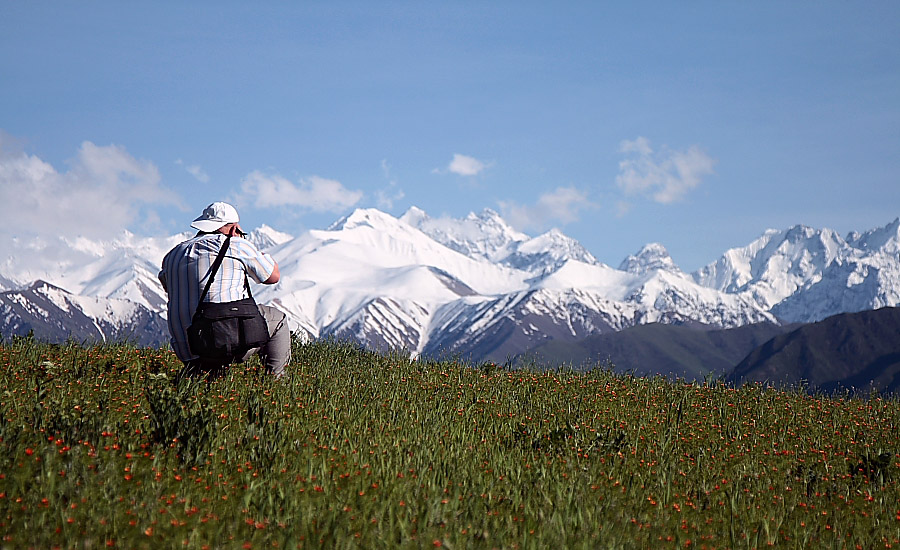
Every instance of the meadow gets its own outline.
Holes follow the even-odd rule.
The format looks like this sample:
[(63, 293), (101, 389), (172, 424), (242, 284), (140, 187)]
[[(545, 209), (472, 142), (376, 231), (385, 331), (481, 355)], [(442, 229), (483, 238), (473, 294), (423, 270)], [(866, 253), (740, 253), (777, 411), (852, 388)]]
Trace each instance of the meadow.
[(224, 379), (211, 383), (178, 378), (180, 364), (171, 352), (122, 344), (46, 344), (24, 336), (0, 346), (0, 548), (572, 548), (900, 548), (900, 488), (898, 484), (900, 401), (875, 395), (817, 395), (756, 385), (734, 388), (713, 380), (693, 383), (615, 373), (607, 364), (587, 372), (519, 370), (452, 360), (412, 360), (404, 353), (374, 353), (341, 341), (295, 342), (287, 379), (267, 378), (256, 361), (234, 367)]

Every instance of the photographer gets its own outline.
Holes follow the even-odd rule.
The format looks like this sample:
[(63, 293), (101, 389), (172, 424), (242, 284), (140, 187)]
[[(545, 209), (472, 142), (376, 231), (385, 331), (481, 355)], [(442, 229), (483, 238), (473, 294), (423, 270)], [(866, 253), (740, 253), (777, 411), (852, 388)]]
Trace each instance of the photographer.
[[(213, 202), (190, 225), (199, 231), (194, 237), (177, 245), (164, 256), (159, 278), (168, 296), (168, 323), (172, 346), (177, 357), (185, 363), (185, 372), (191, 376), (201, 375), (212, 379), (223, 376), (229, 364), (244, 361), (258, 352), (268, 372), (277, 377), (283, 376), (290, 357), (290, 334), (284, 313), (271, 306), (256, 305), (252, 298), (248, 278), (263, 284), (275, 284), (281, 279), (277, 262), (246, 239), (238, 223), (239, 219), (236, 209), (225, 202)], [(238, 310), (238, 306), (251, 313), (240, 319), (223, 319), (228, 313), (209, 314), (209, 310)], [(228, 336), (233, 340), (226, 345), (217, 340)], [(207, 326), (234, 321), (216, 326), (215, 331)], [(196, 335), (202, 325), (202, 334)]]

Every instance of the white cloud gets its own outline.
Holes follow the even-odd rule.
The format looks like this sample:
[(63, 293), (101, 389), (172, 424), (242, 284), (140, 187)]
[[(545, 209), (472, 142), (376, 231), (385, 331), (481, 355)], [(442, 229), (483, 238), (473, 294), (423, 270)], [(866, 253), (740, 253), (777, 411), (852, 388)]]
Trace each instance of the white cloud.
[(500, 201), (499, 205), (503, 216), (512, 226), (520, 230), (534, 229), (541, 230), (554, 223), (565, 224), (579, 220), (581, 210), (597, 208), (596, 204), (589, 201), (586, 193), (573, 187), (560, 187), (553, 191), (542, 195), (534, 205), (521, 205), (512, 201)]
[(179, 166), (183, 166), (187, 172), (193, 176), (196, 179), (202, 183), (208, 183), (210, 179), (207, 173), (203, 170), (201, 166), (196, 164), (190, 165), (185, 165), (181, 158), (175, 161)]
[(680, 200), (690, 191), (699, 185), (703, 177), (713, 173), (714, 160), (708, 156), (697, 146), (692, 146), (685, 151), (676, 151), (665, 148), (656, 154), (645, 137), (639, 137), (632, 141), (624, 140), (620, 146), (620, 151), (629, 157), (619, 162), (619, 173), (615, 181), (626, 196), (646, 196), (659, 203), (667, 204)]
[(247, 199), (259, 208), (274, 207), (297, 207), (317, 212), (340, 212), (357, 204), (363, 196), (363, 192), (349, 190), (337, 181), (315, 176), (303, 179), (296, 184), (277, 174), (268, 175), (260, 171), (253, 171), (242, 180), (241, 189)]
[(379, 209), (385, 210), (389, 210), (393, 208), (395, 202), (401, 200), (405, 197), (405, 193), (402, 189), (398, 188), (394, 182), (391, 182), (387, 188), (378, 190), (375, 192), (376, 204)]
[(616, 204), (616, 213), (617, 217), (621, 218), (628, 214), (631, 209), (631, 204), (626, 201), (618, 201)]
[(199, 165), (191, 165), (185, 169), (199, 181), (203, 183), (207, 183), (210, 179), (208, 175), (202, 169)]
[(126, 228), (151, 223), (157, 216), (144, 207), (151, 205), (170, 205), (181, 206), (181, 201), (173, 192), (160, 185), (160, 175), (157, 167), (148, 161), (135, 159), (123, 147), (115, 145), (99, 146), (85, 140), (75, 158), (69, 161), (69, 171), (59, 172), (50, 164), (33, 155), (22, 152), (8, 152), (0, 148), (0, 217), (19, 234), (42, 235), (53, 234), (94, 237), (110, 237)]
[(384, 176), (388, 181), (387, 187), (376, 191), (376, 205), (381, 209), (388, 210), (393, 208), (394, 202), (401, 200), (405, 197), (405, 193), (398, 185), (395, 179), (392, 178), (390, 166), (385, 159), (381, 161), (381, 166)]
[(487, 164), (475, 158), (469, 156), (458, 154), (454, 154), (452, 160), (445, 170), (448, 172), (467, 177), (476, 176), (486, 168)]

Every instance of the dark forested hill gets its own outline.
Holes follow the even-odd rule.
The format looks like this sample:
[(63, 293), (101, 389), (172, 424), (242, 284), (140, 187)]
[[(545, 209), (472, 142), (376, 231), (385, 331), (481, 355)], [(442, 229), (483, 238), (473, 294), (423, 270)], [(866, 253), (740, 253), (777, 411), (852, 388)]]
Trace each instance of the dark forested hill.
[(753, 351), (729, 373), (728, 380), (738, 384), (749, 381), (768, 382), (775, 384), (808, 384), (811, 389), (831, 391), (847, 388), (865, 390), (870, 388), (893, 393), (900, 389), (900, 308), (883, 308), (878, 310), (836, 315), (819, 322), (802, 326), (791, 332), (776, 337)]
[(568, 365), (578, 368), (589, 368), (610, 360), (618, 372), (630, 371), (639, 376), (658, 374), (692, 380), (702, 379), (708, 375), (718, 376), (726, 374), (751, 351), (774, 337), (791, 330), (797, 326), (779, 326), (767, 323), (760, 323), (727, 330), (704, 330), (693, 327), (664, 324), (640, 325), (614, 333), (592, 336), (574, 343), (549, 342), (532, 350), (528, 355), (540, 364), (553, 365)]

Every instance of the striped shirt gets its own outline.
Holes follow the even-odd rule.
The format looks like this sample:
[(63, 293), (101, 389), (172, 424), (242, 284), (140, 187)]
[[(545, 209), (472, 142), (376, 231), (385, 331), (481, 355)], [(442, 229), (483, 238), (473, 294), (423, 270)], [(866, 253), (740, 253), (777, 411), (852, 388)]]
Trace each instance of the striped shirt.
[[(173, 349), (180, 360), (187, 361), (198, 357), (190, 352), (187, 341), (186, 329), (190, 325), (201, 295), (209, 277), (210, 269), (227, 236), (220, 233), (202, 233), (177, 245), (164, 257), (159, 277), (168, 295), (168, 325)], [(248, 297), (244, 283), (245, 272), (255, 282), (260, 283), (268, 279), (274, 271), (276, 264), (271, 256), (258, 250), (252, 243), (242, 238), (233, 237), (227, 252), (204, 301), (216, 303), (235, 301)]]

